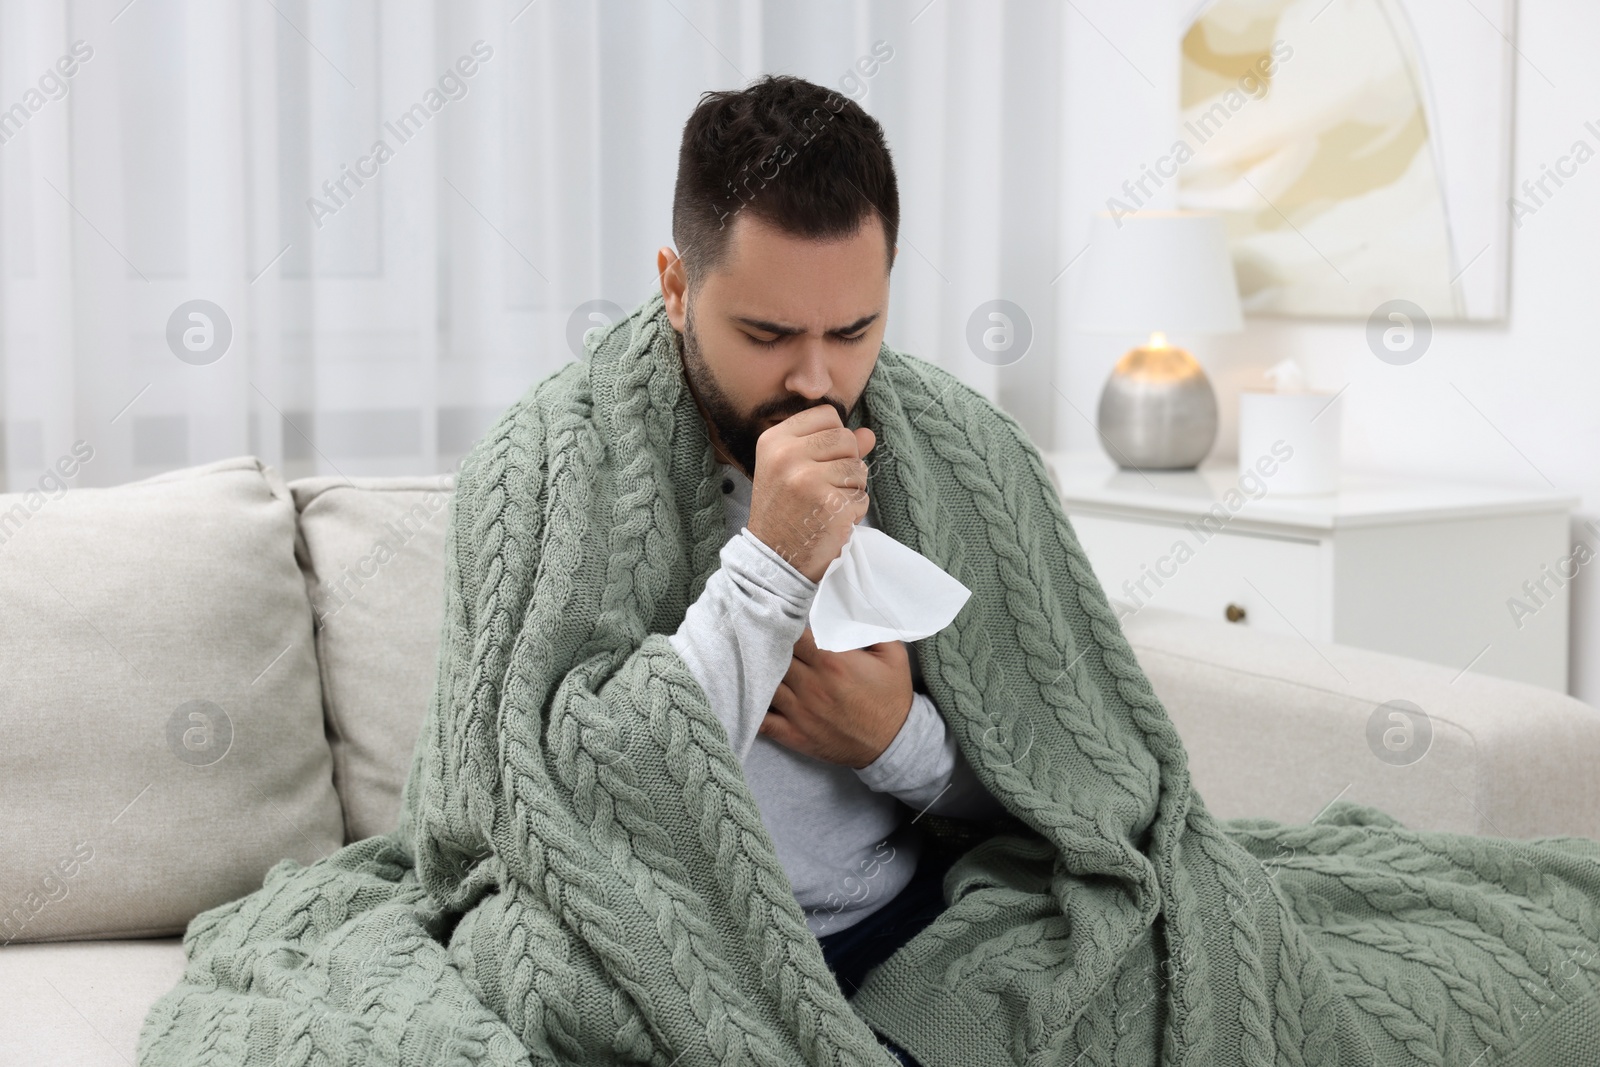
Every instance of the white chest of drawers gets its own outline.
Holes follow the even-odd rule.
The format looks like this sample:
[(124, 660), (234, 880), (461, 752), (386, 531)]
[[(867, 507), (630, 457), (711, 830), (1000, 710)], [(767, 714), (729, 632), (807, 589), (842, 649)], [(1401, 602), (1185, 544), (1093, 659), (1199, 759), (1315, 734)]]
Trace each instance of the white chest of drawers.
[(1440, 663), (1446, 666), (1568, 690), (1569, 583), (1579, 566), (1600, 562), (1600, 528), (1572, 531), (1570, 512), (1579, 498), (1561, 492), (1444, 482), (1346, 477), (1336, 495), (1294, 496), (1272, 492), (1271, 476), (1225, 464), (1204, 464), (1197, 472), (1122, 471), (1099, 453), (1046, 453), (1066, 512), (1107, 595), (1123, 616), (1149, 605)]

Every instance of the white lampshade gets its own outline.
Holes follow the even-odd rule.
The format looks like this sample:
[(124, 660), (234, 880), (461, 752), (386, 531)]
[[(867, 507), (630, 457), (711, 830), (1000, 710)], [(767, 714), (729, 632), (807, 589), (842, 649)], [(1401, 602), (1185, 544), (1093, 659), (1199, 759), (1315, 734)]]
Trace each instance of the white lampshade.
[(1241, 330), (1243, 325), (1236, 280), (1222, 218), (1212, 212), (1148, 211), (1121, 214), (1115, 221), (1107, 211), (1096, 213), (1072, 327), (1080, 332), (1106, 334), (1193, 333), (1223, 333)]

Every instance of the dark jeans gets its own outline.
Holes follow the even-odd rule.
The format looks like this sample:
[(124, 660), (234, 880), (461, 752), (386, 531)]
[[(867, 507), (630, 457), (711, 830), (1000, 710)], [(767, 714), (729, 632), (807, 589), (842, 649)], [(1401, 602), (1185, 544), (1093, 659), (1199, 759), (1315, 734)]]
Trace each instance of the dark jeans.
[[(866, 918), (842, 930), (818, 938), (825, 960), (848, 998), (856, 992), (869, 971), (884, 961), (934, 920), (946, 907), (942, 893), (942, 881), (951, 861), (934, 859), (924, 853), (911, 879), (896, 896)], [(921, 1067), (915, 1059), (880, 1035), (880, 1041), (908, 1067)]]

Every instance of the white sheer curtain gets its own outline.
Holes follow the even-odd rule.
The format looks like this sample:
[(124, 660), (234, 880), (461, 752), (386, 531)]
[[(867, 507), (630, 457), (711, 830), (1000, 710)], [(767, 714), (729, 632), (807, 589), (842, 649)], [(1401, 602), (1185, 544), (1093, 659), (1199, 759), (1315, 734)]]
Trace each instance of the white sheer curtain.
[[(504, 0), (0, 0), (0, 489), (28, 490), (81, 440), (95, 450), (72, 484), (104, 485), (249, 452), (294, 477), (314, 473), (381, 475), (450, 470), (495, 414), (573, 357), (571, 324), (592, 300), (630, 310), (655, 288), (654, 250), (671, 242), (670, 211), (681, 127), (702, 91), (740, 87), (767, 71), (795, 73), (851, 94), (885, 125), (899, 173), (903, 215), (887, 343), (945, 366), (1014, 413), (1042, 444), (1051, 442), (1061, 273), (1074, 255), (1058, 208), (1065, 17), (1053, 2), (774, 3), (757, 0)], [(1027, 356), (1005, 365), (977, 357), (966, 339), (973, 310), (995, 298), (1023, 307), (1034, 336)]]

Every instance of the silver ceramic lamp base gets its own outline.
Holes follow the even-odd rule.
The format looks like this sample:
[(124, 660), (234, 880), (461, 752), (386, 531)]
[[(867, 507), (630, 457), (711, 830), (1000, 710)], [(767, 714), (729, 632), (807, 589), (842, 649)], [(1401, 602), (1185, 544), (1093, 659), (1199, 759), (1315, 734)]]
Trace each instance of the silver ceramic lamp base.
[(1199, 363), (1185, 349), (1158, 345), (1131, 349), (1120, 358), (1104, 387), (1098, 405), (1098, 427), (1106, 453), (1121, 467), (1145, 469), (1192, 469), (1209, 453), (1216, 436), (1218, 419), (1215, 392)]

